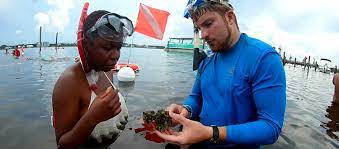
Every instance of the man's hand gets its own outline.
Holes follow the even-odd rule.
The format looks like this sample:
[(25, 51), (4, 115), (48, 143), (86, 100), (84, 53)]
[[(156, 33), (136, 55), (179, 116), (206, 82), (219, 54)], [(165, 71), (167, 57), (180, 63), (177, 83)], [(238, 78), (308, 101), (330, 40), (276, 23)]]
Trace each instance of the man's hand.
[(156, 134), (160, 137), (169, 142), (182, 145), (192, 144), (200, 142), (212, 138), (212, 136), (213, 132), (212, 127), (205, 126), (200, 123), (199, 122), (190, 120), (181, 115), (173, 113), (170, 113), (170, 117), (174, 120), (178, 122), (183, 125), (183, 129), (182, 132), (178, 132), (172, 131), (171, 130), (169, 134), (165, 133), (162, 133), (156, 130)]
[[(170, 116), (172, 114), (178, 114), (186, 118), (188, 118), (189, 114), (189, 113), (186, 108), (181, 105), (175, 104), (171, 104), (171, 105), (167, 107), (166, 111), (169, 111)], [(172, 122), (174, 126), (175, 126), (180, 123), (178, 122), (174, 119), (172, 117)]]
[(100, 122), (105, 121), (117, 115), (121, 112), (121, 104), (119, 100), (118, 91), (119, 90), (113, 90), (112, 87), (108, 87), (104, 93), (96, 97), (88, 110), (89, 111), (87, 111), (90, 116), (91, 121), (96, 123), (96, 124)]

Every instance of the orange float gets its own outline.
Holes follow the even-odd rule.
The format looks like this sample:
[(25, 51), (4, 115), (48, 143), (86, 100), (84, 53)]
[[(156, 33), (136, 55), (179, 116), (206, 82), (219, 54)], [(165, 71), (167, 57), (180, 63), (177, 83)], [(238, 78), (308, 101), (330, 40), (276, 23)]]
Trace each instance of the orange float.
[(141, 69), (140, 68), (137, 64), (129, 63), (130, 64), (126, 63), (117, 63), (114, 68), (113, 70), (115, 71), (119, 71), (120, 69), (124, 67), (128, 67), (132, 68), (135, 72), (137, 72)]

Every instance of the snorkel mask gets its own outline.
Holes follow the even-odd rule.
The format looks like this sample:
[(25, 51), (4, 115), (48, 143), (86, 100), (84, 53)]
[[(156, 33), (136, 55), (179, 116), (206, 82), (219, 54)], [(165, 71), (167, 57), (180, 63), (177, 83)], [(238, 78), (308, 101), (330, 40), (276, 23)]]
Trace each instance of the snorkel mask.
[(89, 5), (88, 1), (84, 5), (81, 15), (78, 28), (77, 37), (77, 42), (78, 50), (84, 71), (87, 73), (91, 70), (90, 66), (88, 64), (85, 53), (92, 49), (88, 48), (84, 49), (83, 40), (87, 37), (92, 37), (93, 34), (96, 34), (101, 38), (105, 40), (122, 44), (125, 40), (127, 36), (131, 36), (134, 32), (134, 28), (131, 20), (130, 20), (126, 17), (113, 13), (109, 13), (104, 15), (96, 21), (95, 25), (89, 29), (85, 34), (84, 29), (84, 23), (87, 17), (87, 12)]
[(189, 0), (187, 5), (186, 6), (184, 13), (184, 17), (187, 18), (191, 17), (191, 15), (189, 14), (191, 14), (199, 8), (205, 4), (210, 3), (218, 3), (224, 5), (233, 9), (232, 5), (227, 2), (230, 0)]
[(89, 36), (93, 33), (94, 33), (98, 34), (101, 38), (106, 40), (119, 43), (123, 43), (125, 40), (127, 36), (131, 36), (133, 34), (134, 30), (133, 25), (131, 20), (130, 20), (126, 17), (119, 15), (115, 13), (109, 13), (105, 15), (104, 15), (100, 18), (98, 20), (93, 27), (89, 29), (86, 33), (87, 36)]

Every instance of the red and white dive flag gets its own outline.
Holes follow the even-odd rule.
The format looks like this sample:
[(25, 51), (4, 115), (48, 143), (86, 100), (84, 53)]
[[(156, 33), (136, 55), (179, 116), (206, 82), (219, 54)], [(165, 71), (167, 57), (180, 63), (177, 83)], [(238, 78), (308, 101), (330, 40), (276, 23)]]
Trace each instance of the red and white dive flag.
[(137, 20), (136, 24), (135, 31), (154, 38), (161, 40), (163, 39), (163, 37), (165, 30), (167, 22), (168, 17), (170, 14), (170, 13), (166, 11), (153, 8), (140, 3), (140, 6)]

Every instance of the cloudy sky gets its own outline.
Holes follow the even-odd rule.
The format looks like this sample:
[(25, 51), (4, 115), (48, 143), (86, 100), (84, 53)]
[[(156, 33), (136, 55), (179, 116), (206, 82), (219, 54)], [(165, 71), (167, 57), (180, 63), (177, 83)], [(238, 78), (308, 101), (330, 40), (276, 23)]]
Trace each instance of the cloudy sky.
[[(190, 20), (183, 18), (183, 13), (187, 0), (0, 0), (0, 45), (5, 44), (34, 43), (38, 41), (39, 37), (39, 26), (43, 26), (43, 41), (55, 42), (55, 34), (59, 31), (59, 42), (76, 42), (76, 31), (81, 10), (85, 1), (90, 2), (89, 12), (100, 9), (123, 14), (131, 19), (135, 24), (140, 3), (156, 8), (168, 11), (170, 14), (163, 40), (153, 39), (138, 33), (135, 34), (133, 42), (137, 44), (146, 44), (165, 45), (169, 37), (192, 37), (192, 24)], [(241, 31), (275, 46), (280, 47), (287, 53), (287, 57), (292, 56), (301, 59), (305, 56), (309, 55), (318, 59), (325, 57), (333, 60), (339, 66), (339, 13), (335, 11), (339, 5), (339, 0), (233, 0), (229, 0), (235, 8)], [(128, 39), (127, 42), (132, 42), (132, 39)]]

